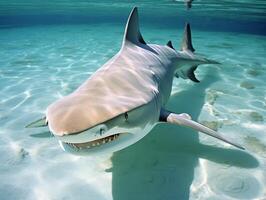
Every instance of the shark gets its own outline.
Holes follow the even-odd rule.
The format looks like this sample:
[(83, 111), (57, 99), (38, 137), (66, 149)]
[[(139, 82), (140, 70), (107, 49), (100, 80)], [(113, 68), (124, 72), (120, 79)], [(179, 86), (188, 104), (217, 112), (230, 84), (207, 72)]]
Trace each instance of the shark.
[(188, 11), (192, 6), (192, 4), (193, 0), (184, 0), (184, 1), (186, 5)]
[(135, 6), (131, 12), (127, 21), (121, 48), (119, 52), (115, 55), (101, 67), (73, 92), (49, 105), (45, 113), (44, 117), (29, 124), (26, 128), (47, 127), (48, 125), (50, 131), (58, 140), (60, 145), (64, 151), (79, 155), (90, 155), (103, 152), (114, 152), (125, 148), (137, 142), (150, 132), (156, 124), (163, 123), (168, 123), (180, 126), (185, 126), (214, 137), (241, 149), (245, 148), (225, 138), (215, 131), (191, 119), (190, 115), (186, 113), (176, 113), (166, 110), (165, 106), (170, 98), (174, 76), (185, 79), (189, 79), (195, 82), (199, 82), (194, 73), (198, 66), (204, 64), (218, 64), (218, 62), (198, 56), (194, 53), (195, 49), (193, 49), (190, 25), (186, 23), (181, 49), (176, 51), (170, 40), (166, 45), (147, 44), (142, 36), (139, 26), (138, 10)]

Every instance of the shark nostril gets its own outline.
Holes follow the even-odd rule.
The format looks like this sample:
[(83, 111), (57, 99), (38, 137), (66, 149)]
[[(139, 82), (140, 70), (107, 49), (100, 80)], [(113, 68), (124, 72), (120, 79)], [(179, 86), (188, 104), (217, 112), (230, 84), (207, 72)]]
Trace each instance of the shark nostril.
[(124, 116), (125, 116), (125, 120), (128, 121), (128, 113), (126, 112)]

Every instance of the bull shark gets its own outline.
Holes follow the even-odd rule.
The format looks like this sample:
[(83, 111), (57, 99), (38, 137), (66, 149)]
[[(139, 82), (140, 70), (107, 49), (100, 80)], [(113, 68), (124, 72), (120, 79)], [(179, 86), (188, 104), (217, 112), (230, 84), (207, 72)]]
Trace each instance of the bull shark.
[(195, 50), (192, 45), (190, 25), (186, 24), (181, 50), (176, 50), (170, 41), (165, 45), (147, 44), (143, 38), (139, 28), (138, 11), (136, 6), (131, 12), (126, 25), (122, 46), (119, 52), (94, 73), (94, 74), (72, 93), (60, 99), (49, 105), (46, 111), (45, 117), (26, 126), (30, 128), (48, 126), (51, 132), (58, 140), (64, 151), (80, 155), (87, 155), (102, 152), (115, 152), (131, 145), (138, 141), (151, 131), (154, 126), (159, 123), (166, 123), (175, 124), (181, 126), (186, 126), (221, 140), (241, 149), (245, 148), (224, 138), (216, 132), (192, 120), (189, 114), (185, 113), (178, 114), (167, 110), (164, 108), (170, 96), (174, 76), (186, 79), (190, 79), (195, 82), (199, 82), (194, 73), (197, 67), (202, 64), (219, 64), (215, 61), (197, 56), (193, 53)]

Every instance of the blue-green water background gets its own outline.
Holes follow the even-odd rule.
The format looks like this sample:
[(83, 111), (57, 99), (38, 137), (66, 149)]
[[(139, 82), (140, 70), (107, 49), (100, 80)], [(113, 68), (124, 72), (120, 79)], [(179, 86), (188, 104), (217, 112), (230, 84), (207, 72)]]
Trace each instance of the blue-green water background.
[(69, 1), (65, 0), (49, 1), (27, 1), (19, 2), (15, 0), (9, 1), (0, 1), (0, 25), (9, 27), (27, 25), (54, 24), (84, 24), (110, 22), (123, 23), (126, 18), (130, 9), (134, 6), (138, 6), (144, 9), (141, 14), (143, 23), (147, 22), (168, 27), (175, 27), (183, 21), (197, 22), (194, 27), (206, 30), (215, 30), (231, 32), (234, 31), (238, 32), (253, 33), (265, 35), (265, 0), (252, 1), (240, 0), (235, 1), (223, 0), (219, 1), (211, 0), (199, 0), (193, 2), (193, 8), (188, 12), (184, 8), (184, 4), (182, 0), (176, 1), (167, 0), (153, 1), (146, 0), (142, 1), (113, 1), (109, 0), (101, 1)]
[[(0, 159), (0, 199), (92, 199), (139, 200), (159, 199), (169, 200), (176, 199), (264, 199), (266, 195), (266, 127), (265, 123), (266, 117), (266, 58), (266, 2), (262, 0), (252, 1), (239, 0), (235, 1), (194, 0), (192, 9), (187, 11), (182, 1), (44, 1), (1, 1), (0, 6)], [(187, 112), (200, 122), (204, 123), (246, 147), (246, 152), (237, 150), (232, 147), (188, 129), (166, 125), (158, 126), (137, 144), (114, 154), (102, 157), (77, 157), (63, 152), (56, 141), (46, 129), (30, 130), (23, 128), (26, 124), (43, 115), (47, 106), (57, 99), (70, 93), (119, 50), (127, 17), (133, 6), (139, 6), (141, 31), (147, 43), (165, 44), (168, 40), (172, 40), (175, 47), (179, 48), (185, 21), (191, 22), (194, 46), (196, 52), (223, 63), (220, 65), (200, 66), (195, 73), (202, 83), (196, 84), (186, 80), (178, 79), (174, 81), (172, 96), (167, 108), (177, 112)]]

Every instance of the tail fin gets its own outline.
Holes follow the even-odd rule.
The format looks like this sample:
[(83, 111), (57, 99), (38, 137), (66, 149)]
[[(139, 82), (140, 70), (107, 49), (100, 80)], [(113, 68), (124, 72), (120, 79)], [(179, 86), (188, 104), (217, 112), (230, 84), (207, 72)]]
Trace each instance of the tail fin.
[(182, 41), (181, 49), (182, 53), (182, 59), (186, 60), (186, 61), (190, 60), (195, 66), (202, 64), (221, 64), (217, 62), (216, 61), (204, 58), (199, 57), (194, 54), (195, 50), (192, 43), (192, 38), (190, 24), (188, 23), (187, 22), (184, 31), (184, 33)]
[(186, 79), (190, 78), (189, 79), (195, 82), (200, 82), (196, 77), (194, 73), (198, 66), (202, 64), (219, 64), (219, 63), (213, 60), (208, 59), (200, 57), (194, 54), (195, 50), (193, 47), (192, 40), (190, 24), (188, 22), (185, 27), (184, 34), (181, 47), (181, 52), (179, 52), (177, 63), (176, 62), (177, 68), (175, 75), (176, 77), (180, 77)]
[(185, 27), (183, 38), (181, 48), (182, 52), (183, 51), (191, 50), (189, 51), (193, 52), (196, 50), (193, 47), (192, 43), (192, 39), (190, 25), (188, 22)]
[(193, 81), (194, 82), (200, 82), (196, 77), (194, 72), (195, 72), (198, 66), (202, 64), (220, 64), (220, 63), (213, 60), (208, 59), (195, 56), (194, 54), (192, 55), (187, 55), (187, 53), (181, 55), (183, 56), (179, 58), (176, 65), (177, 65), (177, 69), (175, 73), (176, 78), (177, 77), (180, 77), (184, 79), (189, 79)]
[(197, 69), (198, 65), (194, 65), (196, 66), (193, 66), (188, 70), (187, 77), (194, 82), (200, 82), (196, 77), (194, 73), (195, 70)]

